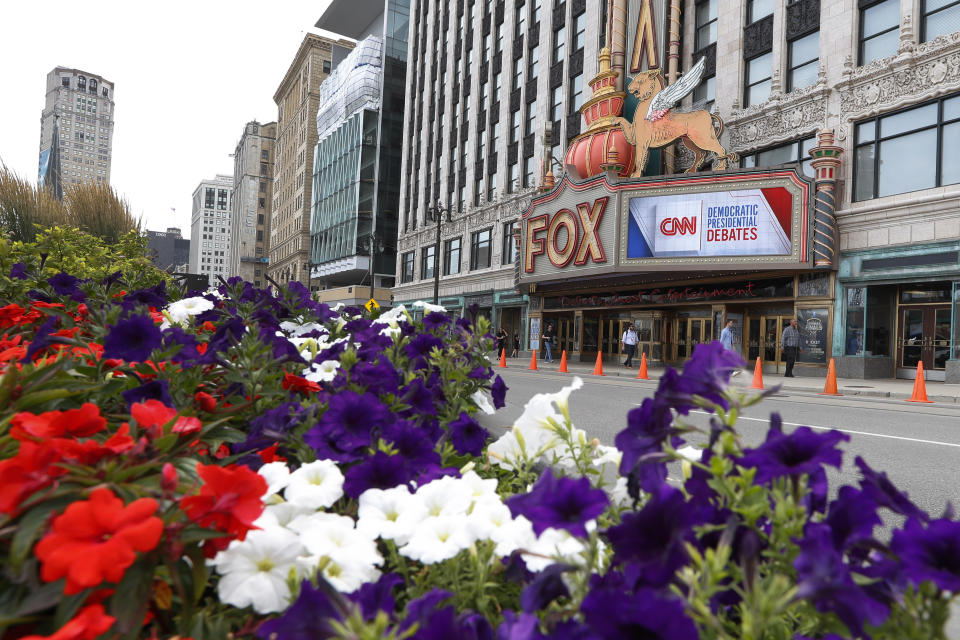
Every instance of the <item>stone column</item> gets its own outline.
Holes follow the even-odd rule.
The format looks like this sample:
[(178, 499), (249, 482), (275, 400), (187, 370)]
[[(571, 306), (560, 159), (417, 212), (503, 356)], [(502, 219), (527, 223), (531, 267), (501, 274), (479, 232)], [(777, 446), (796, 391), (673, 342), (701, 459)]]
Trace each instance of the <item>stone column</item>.
[(619, 73), (616, 79), (616, 90), (622, 91), (624, 87), (625, 69), (625, 63), (627, 51), (627, 30), (628, 4), (627, 0), (611, 0), (609, 12), (610, 37), (611, 69)]
[(835, 187), (841, 161), (840, 158), (843, 148), (834, 144), (834, 129), (827, 128), (820, 131), (817, 146), (810, 150), (810, 154), (813, 159), (812, 164), (815, 174), (815, 211), (813, 244), (814, 260), (814, 269), (835, 269), (838, 265), (838, 248), (836, 214), (836, 198)]

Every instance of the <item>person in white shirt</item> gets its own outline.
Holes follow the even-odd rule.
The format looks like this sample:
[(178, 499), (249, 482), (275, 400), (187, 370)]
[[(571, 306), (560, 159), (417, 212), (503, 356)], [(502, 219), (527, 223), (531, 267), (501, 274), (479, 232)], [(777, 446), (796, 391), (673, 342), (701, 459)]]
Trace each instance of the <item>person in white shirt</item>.
[(622, 342), (624, 346), (624, 350), (627, 356), (624, 365), (629, 368), (632, 367), (632, 360), (635, 354), (638, 337), (632, 324), (627, 326), (627, 327), (622, 336)]

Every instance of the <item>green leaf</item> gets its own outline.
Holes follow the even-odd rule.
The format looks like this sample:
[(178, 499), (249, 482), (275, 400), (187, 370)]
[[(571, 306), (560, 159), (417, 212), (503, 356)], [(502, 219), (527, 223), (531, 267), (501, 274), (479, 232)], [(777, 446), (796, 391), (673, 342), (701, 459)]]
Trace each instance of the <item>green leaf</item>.
[(110, 599), (110, 614), (118, 618), (113, 629), (131, 638), (135, 637), (141, 627), (152, 591), (152, 584), (155, 567), (153, 556), (142, 556), (126, 571), (114, 594)]

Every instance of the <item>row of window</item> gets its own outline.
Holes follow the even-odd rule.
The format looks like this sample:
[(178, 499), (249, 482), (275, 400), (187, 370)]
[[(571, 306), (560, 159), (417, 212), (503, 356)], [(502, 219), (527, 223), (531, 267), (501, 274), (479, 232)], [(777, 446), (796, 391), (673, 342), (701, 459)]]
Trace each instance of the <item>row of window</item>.
[[(98, 83), (97, 80), (93, 78), (89, 79), (89, 87), (87, 84), (87, 79), (83, 76), (78, 76), (77, 83), (77, 89), (80, 91), (87, 91), (92, 94), (97, 94)], [(61, 77), (61, 85), (66, 88), (71, 88), (71, 81), (70, 77)], [(105, 85), (102, 89), (102, 97), (109, 97), (109, 90)]]
[[(490, 268), (492, 258), (492, 227), (471, 233), (469, 269), (474, 270)], [(444, 241), (443, 264), (443, 276), (460, 274), (461, 270), (462, 239), (458, 237)], [(514, 236), (517, 222), (508, 222), (503, 225), (501, 260), (502, 265), (512, 264), (518, 258)], [(432, 245), (421, 248), (420, 271), (420, 278), (428, 280), (436, 276), (435, 268), (437, 263), (436, 246)], [(401, 283), (408, 283), (414, 281), (415, 251), (410, 251), (401, 255)]]

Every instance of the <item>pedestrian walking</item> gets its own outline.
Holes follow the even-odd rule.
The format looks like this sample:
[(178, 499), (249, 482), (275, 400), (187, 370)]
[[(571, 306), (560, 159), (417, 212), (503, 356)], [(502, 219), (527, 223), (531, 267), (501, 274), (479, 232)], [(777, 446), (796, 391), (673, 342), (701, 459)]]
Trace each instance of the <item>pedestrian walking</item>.
[(554, 336), (554, 330), (551, 322), (547, 322), (542, 334), (545, 350), (545, 361), (551, 363), (553, 362), (551, 349)]
[(797, 327), (797, 319), (791, 319), (790, 325), (783, 330), (781, 341), (781, 345), (786, 363), (786, 368), (784, 377), (795, 377), (793, 373), (794, 365), (800, 352), (802, 352), (801, 343), (801, 335)]
[(514, 333), (513, 340), (513, 350), (510, 357), (518, 357), (520, 346), (520, 338), (519, 333)]
[[(736, 349), (734, 345), (734, 333), (733, 328), (735, 324), (735, 319), (728, 319), (725, 326), (721, 332), (720, 341), (724, 348), (731, 351), (736, 352)], [(732, 372), (732, 376), (736, 376), (741, 373), (741, 369), (737, 369)]]
[(621, 339), (626, 357), (624, 365), (628, 368), (632, 368), (632, 361), (636, 351), (636, 346), (638, 341), (638, 337), (632, 324), (629, 324), (623, 334)]
[(501, 325), (495, 335), (497, 346), (497, 356), (501, 355), (504, 351), (509, 337), (507, 333)]

